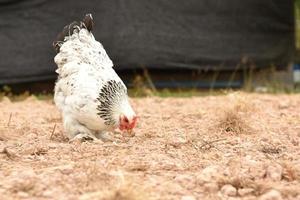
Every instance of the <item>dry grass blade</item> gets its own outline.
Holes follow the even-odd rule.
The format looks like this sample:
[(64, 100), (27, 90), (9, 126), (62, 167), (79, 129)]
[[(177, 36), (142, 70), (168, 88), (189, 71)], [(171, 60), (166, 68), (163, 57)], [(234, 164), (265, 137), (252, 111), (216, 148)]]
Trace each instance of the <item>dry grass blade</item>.
[(300, 181), (300, 169), (289, 162), (287, 161), (282, 164), (283, 168), (283, 179), (287, 181)]
[(50, 139), (51, 141), (55, 132), (56, 127), (56, 123), (53, 128), (50, 136)]
[(11, 121), (12, 117), (12, 113), (10, 113), (7, 125), (9, 128)]
[(216, 148), (217, 149), (213, 144), (217, 143), (218, 142), (226, 140), (227, 139), (215, 139), (217, 140), (208, 141), (204, 141), (203, 139), (203, 143), (200, 147), (199, 145), (199, 149), (204, 150), (208, 150), (212, 148)]
[(153, 92), (157, 92), (156, 88), (154, 84), (148, 71), (145, 67), (144, 69), (144, 76), (146, 79), (150, 87)]

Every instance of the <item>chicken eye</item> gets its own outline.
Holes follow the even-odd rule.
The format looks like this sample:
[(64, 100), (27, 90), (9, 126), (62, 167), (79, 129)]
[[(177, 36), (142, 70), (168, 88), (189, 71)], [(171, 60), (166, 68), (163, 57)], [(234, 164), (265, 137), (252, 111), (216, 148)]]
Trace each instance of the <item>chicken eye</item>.
[(127, 117), (125, 117), (124, 120), (127, 124), (129, 121)]

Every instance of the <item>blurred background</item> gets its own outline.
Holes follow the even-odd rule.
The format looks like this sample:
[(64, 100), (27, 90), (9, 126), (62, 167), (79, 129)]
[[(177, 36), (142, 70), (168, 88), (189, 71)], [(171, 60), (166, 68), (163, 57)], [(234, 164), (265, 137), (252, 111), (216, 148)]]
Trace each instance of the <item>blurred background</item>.
[(0, 88), (3, 93), (23, 93), (24, 91), (40, 93), (52, 93), (56, 76), (55, 72), (56, 66), (53, 60), (55, 53), (52, 47), (52, 42), (65, 25), (75, 20), (81, 20), (86, 13), (92, 13), (95, 23), (94, 35), (96, 39), (103, 44), (108, 54), (113, 61), (117, 72), (130, 88), (138, 95), (146, 95), (163, 89), (179, 91), (186, 90), (207, 90), (235, 88), (261, 92), (296, 92), (300, 82), (300, 54), (298, 50), (300, 46), (300, 1), (248, 0), (188, 0), (184, 1), (164, 0), (154, 0), (150, 1), (142, 0), (87, 0), (83, 1), (65, 0), (0, 0)]

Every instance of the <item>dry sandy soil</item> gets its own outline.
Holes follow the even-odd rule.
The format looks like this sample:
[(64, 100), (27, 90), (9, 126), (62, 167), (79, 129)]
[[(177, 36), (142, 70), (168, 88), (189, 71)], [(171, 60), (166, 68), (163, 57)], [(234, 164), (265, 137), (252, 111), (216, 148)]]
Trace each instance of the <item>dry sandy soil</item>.
[(135, 131), (135, 136), (122, 138), (118, 132), (113, 135), (114, 142), (69, 142), (64, 136), (60, 115), (52, 101), (38, 101), (33, 96), (24, 101), (11, 103), (6, 97), (0, 104), (0, 199), (69, 199), (92, 200), (105, 199), (109, 200), (154, 199), (180, 199), (184, 200), (203, 199), (259, 199), (263, 200), (292, 199), (300, 199), (300, 95), (278, 95), (234, 93), (229, 95), (185, 98), (163, 98), (153, 97), (131, 99), (140, 117), (139, 124)]

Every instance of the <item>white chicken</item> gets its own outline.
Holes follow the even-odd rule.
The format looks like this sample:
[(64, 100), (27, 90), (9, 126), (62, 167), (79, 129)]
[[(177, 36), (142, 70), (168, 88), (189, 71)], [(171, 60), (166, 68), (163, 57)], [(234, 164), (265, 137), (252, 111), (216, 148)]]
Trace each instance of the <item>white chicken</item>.
[(55, 86), (54, 100), (56, 105), (62, 113), (65, 132), (70, 139), (90, 140), (97, 138), (101, 138), (106, 131), (111, 131), (118, 128), (122, 131), (130, 131), (136, 126), (137, 118), (129, 102), (126, 86), (113, 69), (113, 64), (102, 45), (96, 40), (91, 32), (94, 26), (91, 14), (87, 14), (82, 22), (74, 22), (69, 25), (65, 26), (64, 30), (59, 34), (53, 45), (57, 52), (54, 60), (58, 67), (56, 71), (58, 74), (58, 79)]

